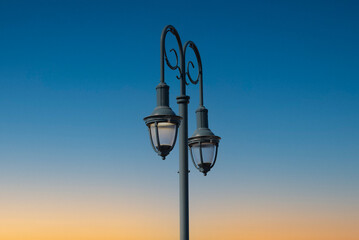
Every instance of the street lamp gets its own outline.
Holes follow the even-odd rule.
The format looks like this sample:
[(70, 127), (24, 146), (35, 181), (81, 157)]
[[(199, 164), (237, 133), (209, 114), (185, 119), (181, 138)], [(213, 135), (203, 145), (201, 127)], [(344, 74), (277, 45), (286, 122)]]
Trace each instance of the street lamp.
[(179, 125), (182, 118), (176, 115), (169, 106), (169, 87), (165, 82), (161, 82), (156, 88), (157, 94), (157, 106), (149, 117), (144, 118), (144, 120), (149, 129), (150, 138), (152, 146), (157, 153), (165, 160), (165, 158), (170, 152), (173, 148), (175, 144)]
[[(150, 116), (143, 118), (149, 130), (151, 143), (156, 153), (161, 156), (163, 160), (171, 151), (175, 145), (178, 129), (179, 131), (179, 165), (180, 187), (180, 240), (189, 240), (189, 218), (188, 183), (188, 148), (190, 148), (191, 156), (193, 162), (196, 168), (206, 176), (216, 161), (220, 137), (214, 135), (208, 126), (208, 111), (203, 104), (203, 87), (202, 64), (198, 49), (192, 41), (187, 41), (183, 48), (181, 40), (177, 31), (173, 26), (169, 25), (163, 29), (161, 37), (161, 75), (160, 82), (156, 88), (157, 96), (157, 106)], [(186, 85), (190, 84), (186, 80), (186, 75), (191, 83), (195, 84), (199, 83), (200, 97), (200, 102), (199, 107), (196, 111), (197, 123), (197, 128), (192, 136), (188, 139), (188, 105), (190, 97), (186, 95)], [(165, 60), (170, 69), (174, 70), (178, 70), (180, 82), (180, 96), (176, 97), (179, 105), (179, 116), (177, 116), (169, 106), (169, 86), (165, 83), (164, 76), (164, 64)], [(176, 38), (179, 49), (179, 59), (175, 49), (169, 50), (174, 53), (176, 58), (176, 65), (172, 65), (168, 60), (165, 48), (165, 39), (168, 32), (171, 32)], [(196, 55), (198, 67), (198, 75), (196, 80), (193, 80), (188, 70), (190, 65), (194, 68), (193, 62), (189, 61), (186, 66), (185, 56), (188, 48), (192, 49)]]
[(218, 145), (220, 140), (220, 137), (214, 135), (208, 127), (208, 110), (204, 106), (200, 106), (196, 111), (197, 119), (197, 128), (191, 138), (188, 139), (188, 144), (190, 149), (191, 157), (195, 167), (206, 176), (208, 171), (213, 167), (216, 161), (218, 149)]

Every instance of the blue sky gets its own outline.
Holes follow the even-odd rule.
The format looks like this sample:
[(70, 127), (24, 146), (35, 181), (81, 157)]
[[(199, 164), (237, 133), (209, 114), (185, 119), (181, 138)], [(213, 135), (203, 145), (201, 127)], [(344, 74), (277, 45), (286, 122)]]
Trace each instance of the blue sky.
[[(160, 36), (163, 26), (173, 24), (179, 32), (183, 43), (190, 39), (197, 44), (202, 58), (204, 74), (204, 102), (209, 111), (209, 124), (214, 133), (222, 137), (216, 166), (206, 179), (191, 166), (191, 182), (194, 190), (226, 187), (225, 194), (237, 195), (244, 191), (255, 191), (256, 195), (269, 197), (278, 194), (295, 198), (317, 194), (320, 202), (330, 195), (348, 202), (358, 197), (359, 139), (359, 56), (358, 3), (353, 1), (205, 1), (47, 1), (2, 1), (0, 3), (0, 177), (2, 187), (21, 186), (33, 189), (50, 185), (59, 191), (74, 184), (82, 187), (88, 185), (111, 186), (120, 190), (136, 188), (139, 194), (156, 182), (155, 192), (164, 196), (170, 191), (177, 195), (177, 149), (163, 162), (152, 150), (143, 118), (151, 113), (155, 105), (155, 87), (160, 79)], [(191, 96), (189, 126), (191, 135), (195, 128), (195, 110), (198, 104), (198, 86), (189, 85), (187, 93)], [(179, 83), (174, 72), (166, 68), (166, 82), (171, 86), (170, 99), (172, 108), (178, 113), (175, 98), (179, 92)], [(176, 47), (174, 39), (170, 37), (166, 46)]]

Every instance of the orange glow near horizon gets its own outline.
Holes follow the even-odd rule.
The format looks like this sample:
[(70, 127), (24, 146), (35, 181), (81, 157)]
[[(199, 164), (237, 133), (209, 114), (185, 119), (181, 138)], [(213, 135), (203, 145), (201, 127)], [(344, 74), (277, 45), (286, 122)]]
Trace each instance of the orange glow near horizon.
[[(178, 210), (175, 205), (156, 202), (155, 198), (144, 201), (124, 198), (120, 200), (116, 198), (112, 200), (106, 197), (67, 199), (58, 195), (50, 197), (42, 198), (38, 196), (27, 199), (15, 196), (10, 200), (0, 199), (2, 209), (0, 219), (0, 239), (9, 240), (63, 240), (67, 239), (76, 240), (143, 240), (159, 240), (178, 239)], [(198, 240), (213, 240), (217, 239), (236, 240), (336, 240), (340, 239), (351, 240), (356, 240), (359, 235), (358, 209), (348, 209), (342, 208), (332, 209), (328, 206), (313, 205), (309, 206), (303, 205), (289, 208), (286, 204), (273, 204), (266, 206), (260, 202), (240, 202), (232, 200), (221, 205), (211, 206), (207, 205), (199, 207), (193, 204), (191, 211), (190, 228), (191, 238)]]

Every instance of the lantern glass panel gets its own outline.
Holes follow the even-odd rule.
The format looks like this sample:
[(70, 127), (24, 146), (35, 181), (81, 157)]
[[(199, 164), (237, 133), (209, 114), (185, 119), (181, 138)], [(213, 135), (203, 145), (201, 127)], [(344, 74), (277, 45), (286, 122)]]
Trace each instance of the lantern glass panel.
[[(211, 143), (200, 143), (202, 144), (197, 143), (192, 145), (191, 150), (195, 161), (200, 168), (210, 168), (214, 160), (216, 148), (216, 145), (215, 145)], [(202, 149), (202, 152), (203, 166), (201, 162), (200, 148)]]
[(155, 147), (158, 148), (164, 149), (166, 148), (171, 149), (175, 141), (176, 134), (177, 128), (176, 124), (168, 122), (160, 122), (157, 124), (159, 137), (159, 142), (160, 146), (158, 146), (157, 138), (157, 134), (156, 130), (155, 123), (150, 124), (150, 129), (151, 133), (152, 141)]

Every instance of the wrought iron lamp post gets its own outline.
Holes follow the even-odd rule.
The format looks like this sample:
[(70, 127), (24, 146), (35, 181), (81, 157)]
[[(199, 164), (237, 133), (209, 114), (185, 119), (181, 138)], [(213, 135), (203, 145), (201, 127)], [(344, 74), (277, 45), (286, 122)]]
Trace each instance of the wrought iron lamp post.
[[(161, 37), (161, 75), (160, 82), (156, 88), (157, 94), (157, 106), (149, 117), (143, 118), (149, 129), (150, 139), (155, 152), (159, 154), (164, 160), (173, 148), (175, 144), (178, 130), (179, 130), (179, 165), (180, 187), (180, 240), (189, 240), (189, 223), (188, 164), (188, 147), (190, 149), (192, 160), (196, 168), (206, 176), (208, 171), (213, 167), (216, 161), (219, 141), (220, 137), (214, 135), (208, 127), (208, 111), (203, 104), (203, 87), (202, 64), (198, 49), (192, 41), (187, 41), (183, 48), (181, 40), (177, 31), (173, 26), (169, 25), (163, 29)], [(186, 87), (189, 83), (186, 80), (186, 75), (191, 83), (195, 84), (199, 83), (200, 95), (200, 102), (199, 107), (196, 111), (197, 123), (197, 128), (192, 137), (188, 138), (188, 105), (190, 97), (186, 95)], [(169, 106), (169, 86), (165, 83), (164, 74), (164, 65), (165, 60), (170, 69), (179, 71), (180, 89), (180, 96), (176, 97), (179, 105), (179, 116), (176, 115)], [(165, 46), (165, 40), (168, 32), (171, 32), (176, 38), (179, 49), (179, 62), (178, 55), (175, 49), (169, 50), (176, 55), (176, 65), (171, 65), (167, 57)], [(198, 67), (198, 75), (196, 80), (193, 80), (188, 70), (190, 65), (194, 68), (193, 62), (189, 61), (186, 66), (185, 56), (188, 48), (192, 49), (196, 55)]]

